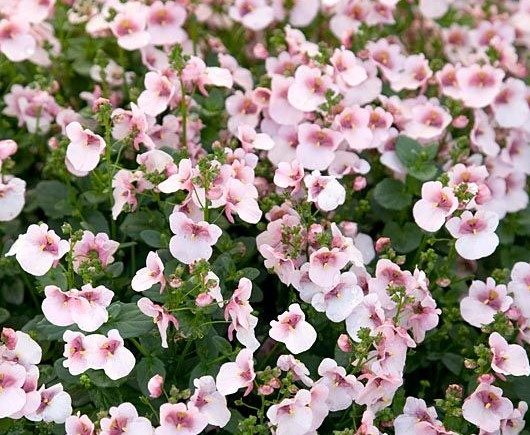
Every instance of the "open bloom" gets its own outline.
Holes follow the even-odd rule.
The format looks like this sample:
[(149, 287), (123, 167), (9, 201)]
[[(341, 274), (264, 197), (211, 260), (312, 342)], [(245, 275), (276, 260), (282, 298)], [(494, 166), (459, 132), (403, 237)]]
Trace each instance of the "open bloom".
[(418, 226), (426, 231), (435, 232), (439, 230), (445, 222), (445, 219), (453, 213), (458, 206), (458, 201), (454, 194), (452, 189), (448, 187), (443, 187), (442, 183), (438, 181), (430, 181), (423, 184), (422, 189), (422, 199), (417, 202), (413, 208), (413, 212), (414, 218)]
[(328, 388), (329, 394), (326, 402), (330, 411), (339, 411), (349, 408), (360, 392), (362, 388), (362, 384), (356, 379), (354, 375), (347, 375), (345, 368), (337, 365), (335, 360), (328, 358), (323, 359), (318, 368), (318, 374), (323, 377), (316, 383), (324, 385)]
[(202, 221), (196, 222), (189, 218), (182, 212), (175, 212), (170, 217), (170, 225), (171, 229), (175, 235), (170, 239), (170, 250), (172, 255), (180, 261), (186, 264), (190, 264), (198, 260), (203, 259), (208, 260), (211, 256), (213, 251), (212, 247), (217, 241), (223, 232), (217, 225)]
[(321, 176), (319, 171), (313, 171), (312, 173), (305, 176), (304, 183), (308, 190), (307, 200), (311, 202), (315, 202), (322, 211), (330, 211), (334, 210), (345, 202), (346, 196), (346, 191), (343, 185), (333, 176)]
[(164, 75), (152, 71), (145, 74), (144, 84), (146, 89), (142, 92), (138, 98), (138, 107), (146, 114), (152, 116), (156, 116), (165, 110), (174, 94), (175, 88), (169, 79)]
[(170, 324), (173, 324), (176, 329), (178, 330), (179, 324), (176, 318), (162, 306), (154, 303), (149, 299), (144, 297), (139, 300), (137, 304), (141, 312), (146, 315), (152, 317), (154, 322), (158, 327), (162, 342), (162, 348), (168, 348), (167, 337), (167, 330)]
[(245, 27), (251, 30), (256, 31), (262, 30), (272, 22), (274, 18), (274, 9), (270, 6), (269, 6), (265, 0), (236, 0), (233, 6), (230, 7), (229, 12), (230, 17), (235, 21), (240, 22)]
[(116, 15), (110, 24), (110, 28), (117, 39), (118, 45), (126, 50), (136, 50), (144, 47), (148, 45), (151, 37), (146, 28), (146, 6), (138, 2), (131, 2), (126, 4), (126, 7)]
[(4, 54), (11, 62), (19, 62), (29, 58), (35, 53), (37, 44), (35, 38), (30, 32), (30, 27), (28, 22), (22, 19), (9, 19), (11, 20), (3, 19), (0, 22), (0, 52)]
[(108, 332), (106, 337), (102, 335), (95, 334), (96, 345), (93, 354), (93, 368), (103, 369), (106, 375), (112, 380), (116, 380), (126, 376), (131, 372), (135, 365), (135, 356), (124, 346), (124, 342), (118, 330), (113, 329)]
[(322, 74), (321, 70), (317, 68), (312, 68), (305, 65), (300, 65), (295, 72), (294, 81), (289, 88), (288, 93), (288, 101), (293, 107), (303, 112), (311, 112), (317, 110), (326, 100), (326, 93), (331, 85), (331, 78)]
[(460, 217), (454, 217), (447, 221), (446, 226), (451, 235), (457, 239), (455, 246), (459, 255), (468, 260), (474, 260), (489, 256), (494, 252), (499, 243), (499, 239), (495, 232), (499, 222), (499, 218), (496, 213), (487, 211), (477, 211), (474, 215), (469, 211), (465, 210)]
[(32, 421), (36, 421), (53, 422), (59, 424), (63, 424), (72, 413), (71, 397), (68, 393), (64, 391), (62, 384), (59, 383), (47, 388), (43, 384), (39, 390), (41, 397), (41, 401), (39, 406), (34, 413), (26, 415), (26, 418)]
[(497, 285), (492, 278), (487, 278), (485, 283), (479, 280), (473, 281), (469, 289), (469, 295), (463, 299), (460, 304), (460, 309), (462, 317), (469, 323), (474, 326), (479, 327), (492, 323), (495, 315), (500, 312), (506, 312), (514, 300), (507, 294), (506, 286), (501, 284)]
[(6, 256), (10, 256), (15, 255), (15, 257), (24, 271), (36, 276), (41, 276), (47, 273), (50, 269), (56, 265), (69, 249), (69, 245), (68, 241), (60, 239), (53, 230), (48, 230), (48, 225), (44, 224), (37, 225), (32, 223), (25, 234), (21, 234), (11, 247)]
[(437, 414), (434, 407), (428, 407), (423, 399), (419, 399), (412, 397), (408, 397), (403, 410), (403, 414), (399, 415), (394, 421), (394, 427), (396, 435), (421, 434), (430, 434), (434, 435), (439, 433), (444, 434), (448, 433), (443, 427), (441, 422), (437, 418)]
[(296, 150), (296, 155), (297, 159), (305, 168), (313, 170), (326, 170), (335, 157), (335, 153), (342, 139), (342, 135), (334, 130), (323, 128), (315, 124), (303, 123), (298, 128), (298, 140), (299, 144)]
[(204, 430), (208, 423), (206, 417), (192, 404), (177, 403), (175, 404), (166, 403), (160, 406), (160, 426), (155, 429), (155, 435), (195, 435), (199, 434)]
[(26, 377), (26, 371), (23, 366), (17, 364), (13, 365), (8, 362), (2, 362), (0, 365), (0, 418), (5, 418), (23, 409), (26, 403), (26, 394), (22, 387), (23, 387)]
[(328, 248), (323, 247), (311, 254), (309, 264), (309, 278), (316, 284), (325, 288), (333, 286), (337, 283), (340, 277), (340, 270), (345, 267), (349, 260), (349, 258), (347, 254), (335, 248), (330, 251)]
[(73, 256), (74, 270), (78, 271), (81, 264), (91, 260), (95, 255), (101, 266), (106, 267), (114, 261), (113, 255), (117, 250), (119, 246), (119, 243), (110, 239), (106, 233), (99, 233), (95, 235), (89, 231), (84, 231), (81, 239), (74, 244), (73, 249)]
[(244, 395), (248, 395), (253, 388), (253, 382), (255, 378), (253, 355), (249, 349), (242, 349), (237, 356), (235, 362), (231, 362), (225, 363), (221, 366), (216, 378), (216, 382), (217, 390), (224, 396), (232, 394), (241, 388), (246, 388)]
[(116, 407), (111, 407), (109, 411), (109, 417), (102, 418), (100, 422), (101, 430), (100, 435), (113, 435), (121, 433), (125, 433), (133, 435), (137, 435), (144, 434), (148, 435), (153, 433), (153, 429), (151, 424), (147, 418), (143, 417), (139, 417), (136, 409), (133, 404), (126, 402)]
[(527, 354), (524, 348), (516, 344), (509, 344), (499, 333), (495, 332), (489, 336), (489, 343), (492, 354), (492, 360), (491, 365), (493, 370), (498, 373), (505, 375), (520, 376), (530, 376), (530, 367)]
[(10, 221), (16, 218), (20, 214), (25, 204), (26, 182), (20, 178), (14, 177), (4, 177), (4, 180), (0, 179), (0, 222)]
[(474, 64), (468, 67), (462, 67), (456, 71), (456, 78), (458, 86), (460, 89), (460, 97), (466, 106), (472, 108), (480, 108), (485, 107), (492, 103), (501, 89), (503, 79), (505, 75), (503, 70), (487, 65), (481, 66)]
[(65, 424), (65, 429), (66, 435), (94, 435), (94, 424), (87, 415), (79, 415), (79, 413), (76, 415), (72, 415), (66, 419)]
[(217, 389), (214, 378), (211, 376), (203, 376), (194, 380), (195, 392), (190, 398), (190, 402), (189, 403), (196, 407), (206, 418), (209, 424), (220, 427), (225, 427), (229, 420), (230, 420), (231, 414), (227, 406), (226, 398), (217, 391)]
[(150, 5), (147, 20), (147, 31), (150, 36), (150, 43), (154, 45), (172, 45), (178, 43), (182, 43), (186, 38), (186, 34), (182, 28), (186, 17), (186, 10), (178, 2), (170, 1), (163, 3), (158, 0)]
[(510, 416), (513, 411), (513, 406), (510, 400), (502, 396), (503, 391), (499, 388), (483, 382), (477, 388), (464, 402), (462, 409), (462, 414), (465, 419), (478, 427), (485, 432), (494, 432), (500, 429), (501, 420), (506, 419)]
[(270, 321), (271, 328), (269, 332), (270, 337), (277, 341), (285, 343), (288, 350), (294, 354), (298, 354), (307, 350), (313, 345), (316, 340), (317, 336), (316, 332), (312, 325), (305, 321), (305, 315), (298, 304), (290, 304), (288, 311), (278, 316), (278, 320)]
[(152, 251), (148, 253), (146, 261), (146, 266), (137, 271), (131, 282), (132, 289), (138, 292), (147, 290), (157, 283), (160, 284), (160, 293), (165, 289), (166, 280), (163, 273), (164, 271), (164, 264), (156, 252)]
[(267, 416), (270, 422), (276, 426), (275, 435), (303, 435), (309, 433), (312, 425), (313, 413), (309, 405), (311, 401), (311, 393), (307, 390), (299, 390), (293, 398), (288, 398), (284, 399), (279, 403), (271, 406), (267, 412)]
[(96, 168), (100, 160), (100, 156), (105, 148), (106, 144), (103, 138), (88, 129), (84, 129), (79, 122), (75, 121), (70, 123), (66, 127), (66, 134), (71, 143), (67, 146), (66, 157), (69, 162), (76, 171), (83, 172), (90, 171)]
[(511, 276), (511, 280), (508, 286), (509, 291), (513, 294), (516, 305), (521, 311), (526, 318), (530, 318), (530, 263), (520, 262), (516, 262), (512, 269)]

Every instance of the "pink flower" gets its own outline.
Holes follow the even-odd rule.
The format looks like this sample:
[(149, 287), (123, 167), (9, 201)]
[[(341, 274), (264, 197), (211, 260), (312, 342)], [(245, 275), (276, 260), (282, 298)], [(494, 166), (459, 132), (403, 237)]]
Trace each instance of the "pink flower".
[[(2, 180), (0, 177), (0, 222), (10, 221), (16, 218), (21, 212), (25, 204), (26, 182), (19, 178), (6, 176)], [(0, 162), (0, 169), (1, 167), (1, 160)]]
[(489, 343), (492, 354), (492, 359), (491, 366), (494, 371), (503, 375), (522, 376), (530, 376), (530, 367), (527, 354), (524, 348), (516, 344), (509, 344), (499, 333), (495, 332), (489, 336)]
[(66, 435), (94, 435), (94, 424), (87, 415), (83, 415), (79, 416), (79, 412), (77, 415), (72, 415), (66, 419), (65, 424), (65, 429)]
[(469, 211), (465, 210), (460, 217), (454, 217), (447, 221), (446, 226), (451, 235), (457, 239), (455, 246), (459, 255), (465, 259), (474, 260), (489, 256), (494, 252), (499, 243), (499, 239), (495, 232), (499, 222), (499, 218), (497, 214), (493, 212), (483, 211), (477, 211), (474, 215)]
[(413, 208), (414, 219), (418, 226), (426, 231), (435, 232), (439, 230), (445, 222), (445, 219), (453, 213), (458, 208), (458, 200), (450, 187), (443, 187), (442, 183), (438, 181), (430, 181), (423, 184), (422, 189), (422, 199), (417, 202)]
[(118, 45), (126, 50), (134, 50), (142, 48), (149, 44), (151, 36), (146, 30), (146, 6), (138, 2), (133, 1), (126, 4), (124, 8), (116, 15), (110, 24), (110, 28), (117, 39)]
[(253, 388), (253, 382), (255, 378), (253, 355), (249, 349), (242, 349), (237, 356), (235, 362), (229, 362), (222, 365), (216, 378), (217, 391), (224, 396), (234, 394), (239, 388), (246, 388), (244, 395), (249, 394)]
[(305, 173), (304, 168), (298, 161), (295, 160), (289, 163), (285, 162), (279, 163), (274, 175), (274, 184), (279, 187), (284, 188), (293, 187), (292, 194), (296, 193), (300, 188)]
[(268, 134), (262, 133), (256, 133), (255, 129), (247, 125), (242, 125), (238, 127), (237, 138), (241, 141), (243, 149), (250, 152), (254, 149), (259, 150), (270, 150), (275, 146), (274, 142)]
[(342, 135), (344, 139), (348, 142), (349, 147), (355, 150), (360, 151), (371, 148), (373, 137), (372, 131), (369, 127), (370, 115), (370, 110), (359, 106), (346, 107), (340, 114), (335, 117), (334, 126)]
[(278, 316), (278, 321), (274, 320), (270, 322), (271, 328), (268, 335), (275, 340), (284, 343), (289, 351), (296, 354), (306, 351), (313, 345), (318, 335), (312, 325), (305, 321), (305, 315), (298, 304), (291, 304), (286, 312)]
[(189, 403), (199, 410), (200, 413), (206, 417), (208, 424), (220, 427), (225, 427), (231, 417), (231, 413), (228, 408), (226, 398), (218, 392), (214, 378), (211, 376), (203, 376), (193, 381), (195, 388), (194, 394), (189, 398)]
[(206, 417), (195, 407), (191, 404), (178, 403), (174, 404), (166, 403), (160, 406), (160, 426), (155, 429), (155, 435), (196, 435), (202, 432), (208, 424)]
[(442, 135), (452, 119), (449, 113), (440, 106), (432, 103), (427, 103), (423, 104), (415, 104), (410, 110), (410, 117), (405, 124), (404, 134), (414, 139), (423, 140), (434, 140)]
[(136, 208), (138, 201), (136, 194), (144, 191), (147, 187), (147, 183), (142, 172), (138, 171), (133, 172), (125, 169), (120, 169), (114, 176), (112, 181), (114, 204), (112, 208), (112, 216), (115, 221), (127, 204), (132, 211)]
[[(271, 118), (278, 124), (283, 125), (296, 126), (304, 119), (304, 112), (295, 107), (289, 102), (288, 97), (289, 89), (294, 81), (294, 77), (285, 77), (282, 75), (275, 74), (272, 76), (271, 91), (268, 110)], [(290, 159), (284, 159), (287, 161)]]
[(36, 52), (36, 41), (30, 32), (30, 27), (28, 23), (21, 18), (16, 21), (13, 19), (8, 20), (4, 19), (0, 20), (0, 50), (11, 62), (19, 62), (30, 58)]
[(394, 420), (395, 435), (422, 434), (430, 434), (434, 435), (438, 433), (445, 434), (447, 433), (443, 427), (441, 422), (437, 419), (437, 414), (434, 407), (428, 407), (423, 399), (417, 399), (413, 397), (407, 397), (403, 413)]
[(164, 290), (166, 284), (166, 280), (163, 273), (164, 271), (164, 264), (156, 252), (152, 251), (148, 253), (146, 261), (146, 266), (137, 271), (131, 282), (131, 286), (133, 290), (139, 292), (147, 290), (157, 283), (160, 284), (160, 293)]
[(164, 3), (158, 0), (149, 7), (147, 19), (147, 30), (150, 35), (150, 43), (154, 45), (172, 45), (177, 43), (181, 43), (188, 37), (182, 27), (186, 18), (186, 11), (178, 2), (171, 1)]
[(525, 317), (530, 318), (530, 300), (529, 296), (530, 290), (530, 263), (518, 262), (513, 267), (511, 273), (511, 280), (508, 285), (508, 289), (514, 296), (515, 303), (524, 315)]
[(125, 432), (132, 435), (137, 435), (144, 434), (148, 435), (153, 433), (153, 429), (151, 424), (147, 418), (138, 416), (138, 413), (134, 405), (128, 402), (125, 402), (116, 407), (111, 407), (109, 411), (110, 417), (102, 418), (100, 422), (101, 430), (98, 435), (118, 435)]
[(530, 114), (530, 108), (526, 100), (527, 92), (527, 88), (525, 84), (522, 80), (516, 79), (509, 77), (504, 83), (500, 91), (491, 105), (495, 119), (501, 128), (512, 128), (521, 127)]
[(91, 232), (85, 230), (81, 239), (74, 244), (73, 250), (74, 270), (78, 271), (80, 266), (84, 263), (93, 259), (94, 254), (104, 268), (105, 268), (114, 261), (113, 255), (117, 250), (119, 246), (119, 243), (110, 239), (106, 233), (99, 233), (95, 235)]
[(313, 171), (312, 173), (305, 176), (304, 179), (304, 183), (308, 190), (308, 201), (315, 202), (320, 209), (324, 211), (330, 211), (334, 210), (345, 202), (346, 196), (346, 191), (343, 185), (333, 176), (321, 176), (319, 171)]
[(47, 388), (43, 384), (39, 390), (41, 398), (40, 404), (34, 413), (26, 415), (27, 420), (36, 421), (52, 422), (59, 424), (63, 424), (72, 413), (71, 398), (69, 394), (63, 390), (63, 385), (59, 383)]
[(492, 323), (495, 315), (500, 312), (506, 312), (509, 308), (513, 301), (512, 297), (507, 296), (506, 286), (501, 284), (497, 286), (493, 278), (487, 278), (486, 283), (477, 280), (473, 281), (469, 289), (469, 296), (465, 297), (460, 303), (460, 309), (463, 319), (472, 325), (478, 327)]
[(225, 195), (226, 195), (225, 214), (228, 220), (233, 223), (233, 219), (232, 214), (236, 212), (240, 219), (251, 224), (255, 224), (261, 220), (262, 212), (257, 201), (258, 195), (256, 187), (251, 184), (246, 184), (235, 178), (231, 178), (227, 183)]
[(367, 71), (360, 60), (356, 58), (355, 54), (352, 51), (344, 49), (336, 49), (330, 59), (330, 62), (334, 67), (336, 78), (339, 84), (342, 84), (348, 87), (353, 87), (358, 85), (365, 81), (368, 77)]
[(145, 89), (138, 98), (138, 107), (146, 114), (152, 116), (156, 116), (166, 110), (175, 92), (175, 87), (165, 75), (151, 71), (146, 74), (144, 80)]
[(256, 31), (262, 30), (272, 22), (274, 18), (274, 9), (268, 5), (265, 0), (236, 0), (233, 6), (230, 7), (229, 14), (234, 21), (241, 22), (242, 25), (251, 30)]
[(314, 384), (313, 380), (309, 376), (310, 373), (309, 370), (305, 365), (305, 364), (295, 358), (291, 355), (281, 355), (277, 361), (277, 367), (286, 372), (291, 372), (294, 380), (299, 380), (307, 386), (310, 387)]
[(161, 375), (157, 374), (155, 375), (149, 379), (147, 387), (149, 392), (149, 397), (153, 398), (157, 398), (161, 396), (163, 392), (163, 389), (164, 379)]
[(90, 171), (96, 168), (99, 162), (102, 153), (106, 146), (104, 139), (100, 136), (87, 129), (83, 129), (81, 125), (77, 122), (72, 122), (66, 126), (66, 134), (70, 141), (66, 153), (66, 157), (75, 170), (80, 171)]
[(489, 65), (480, 66), (476, 64), (466, 67), (461, 67), (456, 72), (456, 78), (458, 86), (460, 89), (460, 97), (466, 106), (472, 108), (480, 108), (485, 107), (491, 104), (500, 91), (505, 74), (503, 70), (495, 68)]
[(339, 411), (349, 408), (360, 392), (362, 388), (362, 384), (356, 379), (354, 375), (347, 375), (345, 368), (337, 365), (335, 360), (328, 358), (324, 358), (318, 368), (318, 374), (323, 377), (316, 383), (324, 385), (328, 388), (329, 394), (326, 402), (330, 411)]
[(227, 98), (225, 102), (226, 111), (227, 111), (230, 117), (228, 121), (228, 127), (232, 134), (236, 135), (239, 127), (242, 125), (246, 125), (253, 128), (257, 126), (261, 109), (255, 102), (253, 98), (253, 94), (251, 92), (247, 92), (244, 94), (239, 90)]
[(311, 254), (309, 264), (309, 278), (316, 284), (325, 288), (333, 286), (338, 283), (340, 276), (340, 270), (345, 267), (349, 260), (348, 255), (344, 252), (342, 252), (337, 249), (330, 250), (324, 246)]
[(311, 302), (314, 308), (320, 312), (325, 312), (327, 317), (334, 322), (340, 322), (346, 319), (357, 305), (362, 302), (364, 294), (362, 290), (357, 284), (357, 276), (352, 272), (346, 272), (341, 274), (338, 283), (334, 286), (323, 292), (316, 293)]
[(95, 339), (96, 335), (89, 336), (87, 337), (80, 332), (75, 332), (68, 330), (63, 333), (63, 339), (65, 344), (63, 356), (67, 358), (63, 362), (63, 366), (67, 368), (71, 374), (75, 376), (80, 374), (91, 368), (99, 368), (97, 367), (92, 367), (92, 361), (91, 359), (96, 349), (97, 343)]
[(180, 261), (186, 264), (191, 264), (196, 261), (202, 259), (208, 260), (212, 254), (212, 246), (215, 245), (222, 233), (222, 230), (217, 225), (208, 223), (203, 221), (197, 223), (180, 212), (174, 212), (169, 218), (171, 230), (175, 234), (170, 241), (170, 250), (172, 255)]
[(138, 150), (141, 143), (143, 143), (146, 147), (151, 149), (155, 146), (153, 141), (147, 133), (154, 123), (154, 119), (151, 117), (147, 117), (145, 113), (134, 103), (130, 103), (131, 111), (127, 111), (120, 108), (113, 111), (111, 115), (113, 123), (112, 135), (114, 139), (121, 140), (133, 138), (133, 142), (134, 148)]
[(167, 337), (167, 330), (171, 322), (176, 329), (179, 329), (179, 324), (176, 318), (162, 306), (156, 304), (147, 298), (145, 297), (138, 300), (137, 304), (141, 312), (147, 316), (152, 317), (154, 322), (158, 327), (162, 342), (162, 348), (168, 348)]
[(303, 123), (298, 128), (298, 138), (299, 144), (296, 150), (297, 159), (305, 168), (313, 170), (325, 170), (331, 163), (335, 157), (335, 153), (342, 139), (342, 135), (334, 130), (322, 128), (316, 124)]
[(23, 387), (26, 377), (26, 371), (22, 365), (15, 364), (11, 364), (8, 362), (0, 362), (0, 418), (5, 418), (23, 409), (26, 403), (26, 394), (22, 387)]
[(346, 320), (346, 327), (348, 334), (353, 340), (358, 342), (360, 340), (357, 334), (361, 328), (368, 328), (372, 331), (372, 335), (376, 335), (375, 329), (384, 323), (385, 317), (384, 310), (376, 293), (370, 293), (364, 297), (363, 302), (355, 307), (350, 315)]
[(110, 379), (115, 380), (125, 377), (131, 372), (135, 365), (135, 356), (124, 346), (124, 342), (118, 330), (113, 329), (108, 332), (106, 337), (102, 335), (96, 335), (96, 348), (93, 355), (93, 368), (98, 368), (103, 369), (105, 373)]
[(326, 92), (332, 85), (332, 81), (330, 77), (322, 74), (321, 70), (317, 68), (312, 68), (305, 65), (300, 65), (296, 70), (294, 80), (288, 91), (288, 101), (293, 107), (303, 112), (309, 112), (316, 111), (326, 100)]
[(476, 390), (464, 401), (462, 408), (462, 414), (464, 419), (477, 426), (482, 430), (488, 432), (494, 432), (500, 429), (501, 420), (506, 419), (510, 416), (513, 411), (513, 406), (509, 399), (502, 396), (503, 391), (499, 388), (486, 383), (480, 383)]
[(17, 152), (18, 146), (16, 142), (10, 139), (5, 139), (7, 140), (0, 140), (0, 169), (2, 166), (3, 161), (4, 161), (9, 158)]
[(293, 398), (288, 398), (284, 399), (278, 404), (272, 405), (267, 411), (267, 416), (271, 424), (276, 426), (275, 435), (302, 435), (310, 432), (312, 424), (313, 414), (312, 410), (308, 406), (311, 401), (311, 393), (307, 390), (299, 390)]
[(69, 250), (69, 245), (68, 241), (60, 239), (53, 230), (48, 230), (48, 225), (44, 224), (37, 225), (33, 224), (28, 227), (26, 233), (19, 236), (6, 255), (7, 256), (15, 256), (23, 270), (35, 276), (41, 276), (47, 273), (53, 267), (57, 265), (59, 261)]

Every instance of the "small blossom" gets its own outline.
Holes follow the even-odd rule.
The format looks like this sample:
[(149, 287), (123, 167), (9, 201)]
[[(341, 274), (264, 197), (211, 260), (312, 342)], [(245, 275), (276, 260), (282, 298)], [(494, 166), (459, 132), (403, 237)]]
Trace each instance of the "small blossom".
[(289, 351), (296, 354), (306, 351), (313, 345), (316, 340), (317, 336), (315, 329), (309, 323), (305, 321), (305, 315), (298, 304), (291, 304), (286, 312), (278, 316), (278, 320), (270, 321), (271, 328), (269, 332), (270, 337), (277, 341), (284, 343)]

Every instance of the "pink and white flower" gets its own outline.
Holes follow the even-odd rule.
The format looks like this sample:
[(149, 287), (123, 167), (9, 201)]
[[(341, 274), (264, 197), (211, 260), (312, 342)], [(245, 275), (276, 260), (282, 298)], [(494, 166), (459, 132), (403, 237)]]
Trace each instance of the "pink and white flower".
[(87, 129), (83, 129), (80, 123), (75, 121), (70, 123), (66, 127), (66, 134), (70, 141), (66, 153), (66, 157), (74, 169), (81, 172), (92, 171), (99, 163), (100, 157), (106, 146), (104, 139), (100, 136)]
[(472, 108), (482, 108), (491, 104), (500, 92), (503, 79), (505, 75), (503, 70), (487, 65), (481, 66), (474, 64), (468, 67), (461, 67), (456, 72), (456, 76), (457, 84), (460, 90), (460, 97), (466, 106)]
[[(10, 221), (16, 218), (21, 212), (25, 204), (26, 182), (20, 178), (7, 176), (0, 179), (0, 222)], [(1, 167), (1, 159), (0, 161), (0, 169)]]
[(422, 189), (422, 199), (417, 202), (413, 208), (413, 213), (416, 224), (426, 231), (435, 232), (439, 230), (443, 225), (447, 217), (452, 215), (458, 206), (458, 201), (451, 188), (443, 186), (441, 182), (437, 181), (430, 181), (423, 184)]
[(255, 378), (253, 355), (249, 349), (242, 349), (237, 356), (235, 362), (231, 362), (225, 363), (221, 366), (216, 378), (217, 391), (224, 396), (236, 393), (241, 388), (246, 388), (244, 395), (249, 394), (253, 388), (253, 382)]
[(171, 231), (175, 234), (170, 241), (170, 250), (172, 255), (180, 261), (186, 264), (191, 264), (196, 261), (202, 259), (208, 260), (211, 256), (213, 251), (211, 246), (215, 245), (223, 231), (216, 225), (204, 221), (196, 222), (189, 218), (182, 212), (175, 212), (169, 218)]
[(152, 251), (148, 253), (146, 261), (146, 267), (139, 269), (136, 273), (131, 282), (131, 286), (134, 291), (141, 292), (149, 289), (156, 284), (160, 284), (160, 293), (164, 290), (166, 284), (166, 280), (164, 276), (164, 264), (156, 252)]
[(319, 171), (313, 171), (312, 173), (305, 176), (304, 179), (304, 183), (308, 191), (308, 201), (315, 202), (320, 209), (324, 211), (330, 211), (334, 210), (345, 202), (346, 196), (346, 191), (343, 185), (333, 176), (322, 176)]
[(294, 108), (304, 112), (309, 112), (316, 111), (326, 100), (326, 91), (332, 87), (332, 81), (330, 77), (322, 74), (321, 70), (317, 68), (312, 68), (305, 65), (300, 65), (296, 70), (293, 82), (289, 88), (288, 93), (288, 101)]
[(335, 248), (331, 250), (327, 248), (323, 247), (311, 254), (308, 268), (309, 277), (314, 283), (322, 287), (327, 288), (336, 285), (340, 278), (340, 270), (345, 267), (349, 260), (349, 258), (347, 254)]
[(29, 226), (25, 234), (21, 234), (5, 255), (8, 256), (15, 256), (23, 270), (35, 276), (41, 276), (47, 273), (51, 268), (56, 266), (61, 258), (67, 253), (70, 247), (68, 241), (60, 239), (53, 230), (49, 230), (47, 225), (43, 223), (39, 225), (33, 224)]
[(114, 406), (109, 409), (109, 417), (102, 418), (100, 422), (101, 430), (100, 435), (114, 435), (118, 433), (127, 433), (133, 435), (137, 435), (144, 434), (148, 435), (153, 434), (153, 428), (150, 422), (147, 418), (138, 416), (138, 413), (134, 405), (128, 402), (125, 402), (116, 407)]
[(492, 359), (491, 366), (494, 371), (503, 375), (522, 376), (530, 376), (530, 367), (527, 353), (524, 348), (516, 344), (509, 344), (499, 333), (495, 332), (489, 336), (489, 343), (492, 354)]
[(160, 406), (160, 426), (156, 428), (154, 433), (157, 435), (198, 435), (205, 429), (208, 424), (207, 418), (194, 406), (191, 404), (178, 403), (174, 404), (166, 403)]
[(330, 411), (339, 411), (349, 408), (360, 392), (362, 388), (362, 384), (356, 379), (354, 375), (347, 375), (345, 368), (337, 365), (335, 360), (328, 358), (324, 358), (318, 368), (318, 374), (323, 377), (316, 383), (324, 385), (328, 388), (329, 394), (326, 402)]
[(167, 337), (167, 329), (171, 323), (178, 331), (179, 324), (176, 318), (168, 311), (164, 307), (154, 303), (148, 298), (145, 297), (138, 300), (137, 305), (141, 312), (147, 316), (152, 317), (154, 322), (158, 327), (162, 342), (162, 348), (168, 348)]
[(459, 255), (468, 260), (474, 260), (489, 256), (495, 251), (499, 243), (499, 239), (495, 232), (499, 222), (499, 218), (496, 213), (487, 211), (477, 211), (474, 215), (469, 211), (465, 210), (460, 217), (454, 217), (448, 220), (445, 226), (451, 235), (457, 239), (455, 246)]
[(492, 323), (496, 314), (506, 312), (514, 300), (507, 294), (506, 286), (502, 284), (496, 285), (495, 281), (491, 278), (487, 278), (485, 283), (478, 280), (473, 281), (469, 289), (469, 296), (466, 296), (460, 303), (460, 311), (463, 319), (472, 325), (478, 327)]
[(203, 376), (193, 381), (196, 389), (188, 402), (198, 409), (200, 413), (206, 417), (208, 424), (220, 427), (225, 427), (231, 417), (231, 413), (228, 408), (226, 398), (218, 392), (214, 378), (211, 376)]
[(277, 341), (285, 344), (288, 350), (294, 354), (298, 354), (307, 350), (313, 345), (318, 335), (312, 325), (305, 321), (305, 315), (298, 304), (291, 304), (286, 312), (278, 316), (278, 320), (270, 321), (271, 328), (269, 332), (270, 337)]

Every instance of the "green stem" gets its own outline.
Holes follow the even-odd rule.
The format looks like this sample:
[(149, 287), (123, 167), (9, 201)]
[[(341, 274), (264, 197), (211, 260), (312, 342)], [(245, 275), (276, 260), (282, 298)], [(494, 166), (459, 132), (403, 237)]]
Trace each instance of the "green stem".
[(134, 338), (129, 338), (129, 339), (143, 356), (147, 357), (149, 356), (149, 352)]

